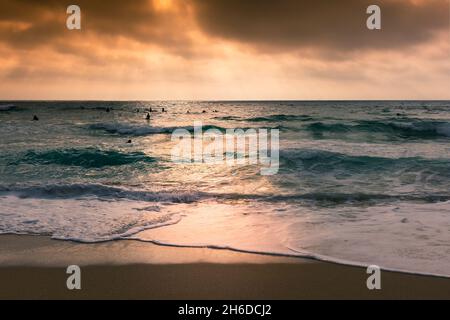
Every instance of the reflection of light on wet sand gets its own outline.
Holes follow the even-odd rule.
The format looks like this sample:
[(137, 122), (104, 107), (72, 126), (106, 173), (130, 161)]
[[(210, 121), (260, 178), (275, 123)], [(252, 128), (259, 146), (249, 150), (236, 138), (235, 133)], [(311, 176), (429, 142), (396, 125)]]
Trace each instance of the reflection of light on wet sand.
[[(145, 263), (156, 264), (213, 263), (219, 264), (242, 263), (260, 264), (285, 262), (292, 263), (302, 263), (309, 262), (309, 260), (295, 259), (256, 255), (252, 255), (224, 250), (178, 248), (152, 245), (148, 243), (136, 241), (116, 241), (100, 243), (93, 245), (89, 245), (66, 241), (54, 241), (47, 237), (6, 235), (1, 235), (0, 240), (1, 245), (0, 263), (2, 267), (19, 265), (34, 266), (66, 267), (75, 261), (81, 266), (104, 265), (114, 265), (141, 264)], [(5, 245), (11, 243), (15, 245)]]
[(167, 209), (182, 213), (182, 218), (179, 223), (170, 227), (154, 229), (139, 233), (135, 236), (144, 240), (154, 240), (163, 243), (185, 246), (216, 246), (222, 248), (228, 247), (243, 250), (262, 252), (293, 253), (283, 245), (286, 225), (280, 222), (283, 217), (283, 213), (277, 214), (272, 213), (261, 205), (251, 204), (224, 204), (208, 202), (202, 202), (195, 205), (178, 205)]
[[(174, 205), (165, 208), (170, 211), (181, 212), (182, 218), (178, 224), (145, 231), (133, 236), (140, 239), (168, 245), (234, 249), (251, 252), (285, 254), (305, 257), (313, 255), (330, 260), (367, 265), (373, 263), (387, 268), (417, 272), (424, 269), (431, 273), (443, 275), (448, 274), (442, 262), (449, 259), (439, 251), (449, 243), (445, 231), (448, 226), (447, 216), (449, 203), (441, 203), (436, 209), (436, 204), (407, 204), (389, 205), (364, 208), (359, 206), (328, 209), (324, 208), (306, 207), (299, 208), (295, 206), (278, 204), (276, 212), (266, 204), (237, 202), (229, 203), (219, 203), (208, 201), (190, 205)], [(403, 258), (415, 262), (411, 268), (405, 268)], [(411, 237), (415, 240), (407, 243), (403, 240)], [(385, 252), (385, 256), (379, 256), (379, 252)], [(433, 238), (434, 246), (428, 244)], [(340, 223), (329, 223), (333, 220)]]

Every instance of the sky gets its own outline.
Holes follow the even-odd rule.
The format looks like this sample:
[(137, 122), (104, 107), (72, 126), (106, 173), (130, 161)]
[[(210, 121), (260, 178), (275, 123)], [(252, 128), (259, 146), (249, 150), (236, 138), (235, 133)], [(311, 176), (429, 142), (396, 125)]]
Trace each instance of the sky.
[[(39, 0), (0, 0), (0, 99), (5, 100), (270, 100), (424, 99), (450, 99), (450, 0), (162, 0)], [(369, 30), (366, 26), (367, 6), (377, 4), (382, 12), (382, 30)], [(81, 9), (81, 30), (68, 30), (66, 26), (67, 6), (77, 4)]]

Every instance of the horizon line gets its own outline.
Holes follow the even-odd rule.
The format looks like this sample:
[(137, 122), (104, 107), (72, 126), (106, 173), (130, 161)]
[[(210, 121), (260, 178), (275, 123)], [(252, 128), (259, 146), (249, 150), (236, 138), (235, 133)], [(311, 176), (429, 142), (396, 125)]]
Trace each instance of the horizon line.
[(115, 99), (117, 100), (109, 99), (39, 99), (0, 99), (0, 102), (189, 102), (193, 101), (198, 102), (349, 102), (353, 101), (366, 102), (378, 102), (401, 101), (407, 102), (410, 101), (439, 102), (445, 102), (450, 101), (450, 98), (446, 99), (216, 99), (197, 99), (164, 99), (160, 100), (156, 99), (149, 100), (143, 99)]

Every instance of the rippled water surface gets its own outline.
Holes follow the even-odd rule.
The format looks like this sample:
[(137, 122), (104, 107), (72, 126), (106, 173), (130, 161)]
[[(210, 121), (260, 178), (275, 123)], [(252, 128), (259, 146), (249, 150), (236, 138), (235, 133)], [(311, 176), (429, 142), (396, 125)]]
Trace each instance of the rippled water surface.
[[(165, 244), (220, 247), (251, 251), (304, 256), (349, 263), (381, 265), (385, 268), (450, 276), (450, 102), (360, 102), (2, 102), (0, 109), (0, 233), (11, 233), (49, 235), (55, 238), (91, 242), (122, 239), (128, 237)], [(280, 170), (276, 176), (261, 176), (259, 165), (229, 166), (225, 164), (176, 164), (171, 161), (171, 133), (178, 128), (191, 129), (196, 121), (201, 121), (205, 127), (223, 130), (230, 128), (275, 128), (280, 130)], [(144, 118), (151, 107), (154, 111), (149, 122)], [(40, 121), (32, 121), (35, 114)]]

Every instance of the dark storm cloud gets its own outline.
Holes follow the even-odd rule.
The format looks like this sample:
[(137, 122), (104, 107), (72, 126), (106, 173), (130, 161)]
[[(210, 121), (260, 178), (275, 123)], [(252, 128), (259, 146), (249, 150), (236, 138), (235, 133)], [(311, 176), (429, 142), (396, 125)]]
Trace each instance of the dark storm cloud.
[[(66, 10), (69, 5), (76, 4), (80, 6), (82, 14), (82, 33), (108, 39), (125, 38), (148, 44), (157, 44), (169, 48), (182, 47), (187, 45), (189, 41), (184, 34), (182, 20), (172, 12), (158, 12), (150, 0), (133, 0), (129, 1), (113, 0), (106, 1), (96, 0), (79, 0), (75, 1), (61, 0), (0, 0), (0, 42), (15, 47), (31, 48), (40, 45), (64, 45), (64, 42), (70, 42), (74, 34), (65, 28), (65, 22), (67, 17)], [(184, 4), (180, 1), (178, 14), (186, 8)]]
[[(449, 0), (425, 0), (420, 2), (405, 0), (269, 0), (191, 0), (194, 5), (197, 20), (203, 31), (210, 35), (251, 45), (262, 49), (273, 50), (282, 50), (298, 48), (313, 48), (344, 51), (359, 49), (396, 48), (420, 43), (431, 39), (436, 31), (448, 29), (449, 25)], [(372, 4), (378, 4), (382, 10), (382, 31), (369, 31), (366, 27), (367, 14), (365, 9)]]
[[(187, 57), (193, 52), (200, 53), (200, 45), (189, 35), (197, 26), (201, 32), (210, 36), (245, 44), (261, 50), (282, 51), (293, 49), (319, 49), (321, 55), (338, 57), (350, 50), (397, 48), (424, 42), (432, 38), (436, 31), (445, 30), (449, 24), (449, 0), (426, 0), (413, 2), (409, 0), (232, 0), (172, 0), (171, 3), (177, 10), (161, 11), (148, 0), (76, 0), (0, 0), (0, 44), (5, 44), (11, 47), (28, 49), (44, 45), (51, 46), (62, 52), (68, 48), (76, 49), (77, 45), (73, 43), (75, 34), (65, 28), (66, 10), (68, 5), (76, 3), (82, 10), (82, 36), (89, 35), (102, 40), (109, 40), (114, 44), (119, 39), (129, 39), (145, 44), (157, 45), (165, 49)], [(382, 9), (382, 31), (369, 31), (366, 27), (366, 7), (371, 4), (378, 4)]]

